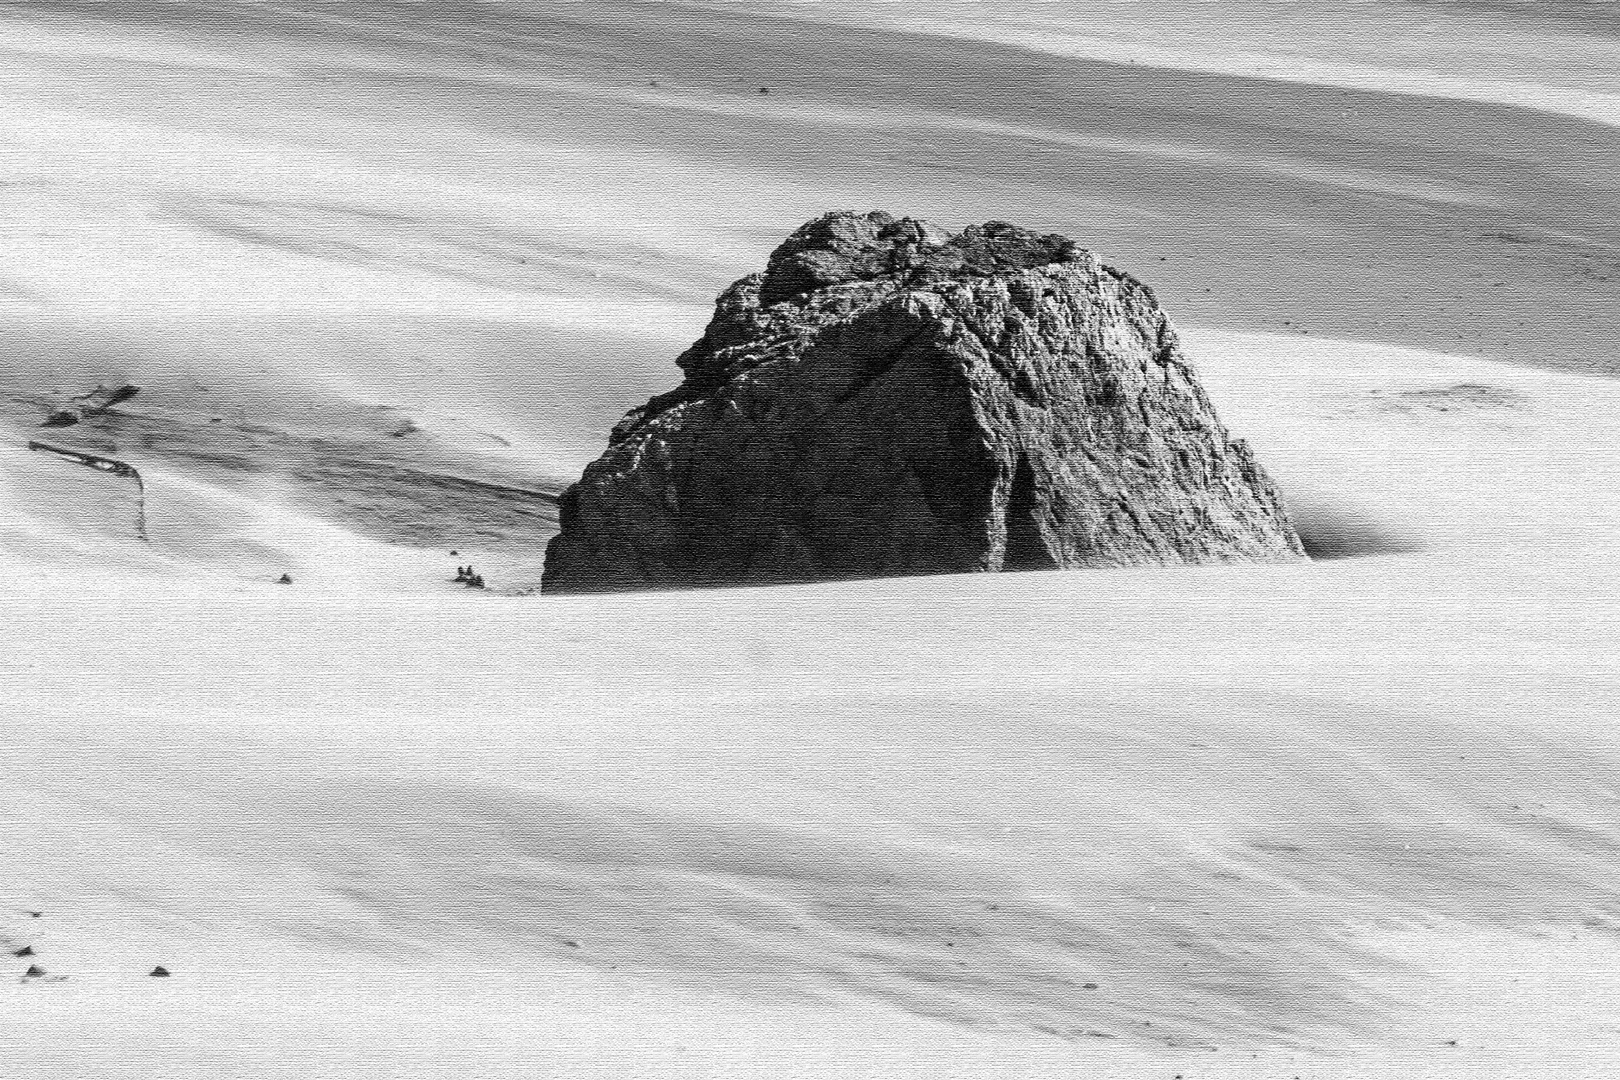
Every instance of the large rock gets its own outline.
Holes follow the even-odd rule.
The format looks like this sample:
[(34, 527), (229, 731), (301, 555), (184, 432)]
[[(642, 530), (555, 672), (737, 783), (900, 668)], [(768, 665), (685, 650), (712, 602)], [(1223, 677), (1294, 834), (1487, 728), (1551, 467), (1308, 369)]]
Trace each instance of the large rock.
[(804, 225), (773, 253), (764, 274), (745, 277), (723, 292), (705, 335), (678, 359), (685, 381), (628, 414), (612, 433), (608, 449), (562, 497), (561, 531), (548, 548), (543, 591), (570, 592), (914, 574), (1303, 558), (1303, 551), (1275, 488), (1245, 445), (1221, 426), (1150, 289), (1064, 238), (991, 222), (953, 235), (928, 223), (886, 214), (841, 212)]

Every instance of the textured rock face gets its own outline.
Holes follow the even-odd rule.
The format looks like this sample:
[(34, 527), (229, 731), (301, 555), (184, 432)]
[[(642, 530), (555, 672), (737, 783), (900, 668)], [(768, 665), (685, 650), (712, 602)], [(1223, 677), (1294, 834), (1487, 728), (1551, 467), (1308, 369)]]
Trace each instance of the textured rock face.
[(765, 273), (742, 278), (723, 293), (704, 336), (676, 360), (686, 377), (679, 387), (630, 412), (613, 432), (608, 449), (563, 496), (561, 528), (547, 552), (543, 591), (572, 592), (949, 572), (1066, 568), (1304, 557), (1277, 491), (1244, 444), (1223, 429), (1181, 351), (1176, 335), (1148, 288), (1065, 239), (991, 222), (953, 235), (919, 220), (843, 212), (808, 223), (773, 252)]

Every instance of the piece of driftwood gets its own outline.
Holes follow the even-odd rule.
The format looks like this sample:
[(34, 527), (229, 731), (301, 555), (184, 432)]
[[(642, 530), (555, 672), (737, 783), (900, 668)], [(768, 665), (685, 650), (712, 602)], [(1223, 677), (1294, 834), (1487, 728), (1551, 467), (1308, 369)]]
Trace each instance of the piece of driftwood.
[(69, 405), (52, 409), (42, 422), (41, 427), (62, 427), (76, 425), (88, 418), (102, 415), (111, 411), (113, 407), (136, 396), (142, 388), (133, 384), (124, 384), (113, 386), (98, 384), (94, 390), (72, 397)]
[(98, 384), (96, 388), (86, 393), (74, 396), (71, 400), (83, 403), (82, 407), (86, 415), (96, 415), (111, 409), (115, 406), (136, 396), (142, 388), (133, 384), (124, 384), (113, 386)]
[(134, 479), (137, 487), (136, 533), (141, 540), (147, 541), (144, 480), (138, 470), (127, 462), (86, 451), (78, 450), (32, 439), (28, 444), (29, 450), (47, 452), (76, 463), (118, 476)]

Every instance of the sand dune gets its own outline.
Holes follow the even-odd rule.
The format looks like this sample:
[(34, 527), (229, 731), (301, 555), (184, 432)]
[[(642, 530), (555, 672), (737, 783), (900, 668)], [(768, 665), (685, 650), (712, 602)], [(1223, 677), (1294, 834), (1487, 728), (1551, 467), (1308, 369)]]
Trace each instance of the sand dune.
[(1558, 113), (1611, 125), (1620, 119), (1620, 103), (1608, 77), (1620, 25), (1606, 4), (1584, 1), (1542, 3), (1532, 0), (1430, 0), (1315, 5), (1305, 17), (1284, 0), (1240, 0), (1215, 4), (1192, 1), (1147, 8), (1122, 0), (1102, 0), (1079, 9), (1049, 0), (1023, 0), (990, 8), (974, 3), (946, 3), (925, 14), (905, 4), (864, 5), (825, 0), (793, 9), (801, 17), (890, 26), (916, 32), (995, 41), (1058, 54), (1175, 69), (1516, 106)]
[[(1098, 5), (1086, 23), (1054, 4), (936, 5), (925, 24), (901, 5), (379, 3), (316, 5), (0, 3), (0, 412), (0, 531), (8, 781), (0, 801), (0, 939), (20, 981), (5, 983), (7, 1076), (1339, 1077), (1609, 1075), (1615, 1058), (1615, 551), (1620, 545), (1616, 263), (1612, 37), (1575, 5), (1329, 4), (1303, 29), (1273, 4)], [(673, 355), (700, 332), (712, 296), (798, 223), (832, 206), (880, 206), (957, 223), (1000, 217), (1069, 233), (1150, 281), (1181, 326), (1220, 412), (1282, 482), (1317, 561), (1297, 567), (982, 576), (582, 600), (528, 597), (559, 485), (594, 454), (620, 411), (674, 382)], [(49, 403), (111, 378), (144, 386), (123, 411), (52, 435), (138, 463), (149, 489), (149, 542), (132, 534), (132, 493), (113, 478), (22, 449)], [(449, 580), (469, 560), (498, 586), (480, 595)]]
[[(7, 137), (18, 150), (6, 190), (9, 355), (96, 374), (116, 363), (132, 377), (183, 365), (216, 375), (264, 369), (349, 394), (408, 395), (424, 373), (438, 378), (434, 400), (494, 413), (492, 424), (577, 465), (622, 404), (664, 385), (670, 352), (690, 337), (717, 285), (751, 268), (787, 228), (832, 206), (884, 206), (956, 223), (998, 216), (1062, 230), (1150, 277), (1183, 322), (1360, 337), (1579, 369), (1605, 368), (1615, 276), (1613, 128), (1501, 104), (1160, 68), (948, 38), (823, 25), (707, 7), (613, 5), (552, 10), (506, 5), (346, 5), (342, 17), (248, 4), (118, 6), (40, 3), (7, 6)], [(1246, 6), (1209, 25), (1210, 5), (1191, 5), (1205, 17), (1184, 24), (1217, 46), (1261, 17)], [(1502, 72), (1537, 63), (1548, 39), (1526, 34), (1514, 56), (1468, 62)], [(998, 26), (969, 20), (960, 31), (980, 39)], [(1114, 10), (1121, 34), (1138, 25)]]
[[(27, 635), (6, 657), (23, 679), (6, 738), (24, 771), (10, 789), (7, 875), (16, 907), (49, 911), (58, 984), (17, 985), (29, 1056), (47, 1076), (71, 1067), (52, 1047), (85, 1015), (120, 1038), (79, 1037), (108, 1076), (151, 1066), (149, 1032), (193, 1048), (195, 1074), (318, 1075), (338, 1058), (357, 1075), (514, 1068), (543, 1059), (564, 1073), (820, 1074), (835, 1031), (842, 1067), (911, 1074), (1038, 1076), (1063, 1067), (1252, 1076), (1294, 1067), (1316, 1075), (1501, 1074), (1551, 1062), (1576, 1074), (1604, 1058), (1603, 1011), (1549, 989), (1562, 981), (1607, 993), (1613, 955), (1612, 668), (1609, 560), (1620, 519), (1585, 496), (1615, 468), (1610, 383), (1360, 345), (1206, 333), (1195, 336), (1213, 390), (1291, 486), (1338, 513), (1306, 512), (1305, 530), (1399, 528), (1412, 550), (1290, 568), (1021, 575), (582, 600), (498, 600), (479, 608), (377, 594), (371, 582), (325, 598), (295, 589), (234, 605), (137, 588), (94, 608), (18, 598)], [(317, 1049), (265, 1064), (267, 1028), (236, 1026), (244, 1008)], [(155, 962), (179, 973), (159, 991), (141, 980)]]

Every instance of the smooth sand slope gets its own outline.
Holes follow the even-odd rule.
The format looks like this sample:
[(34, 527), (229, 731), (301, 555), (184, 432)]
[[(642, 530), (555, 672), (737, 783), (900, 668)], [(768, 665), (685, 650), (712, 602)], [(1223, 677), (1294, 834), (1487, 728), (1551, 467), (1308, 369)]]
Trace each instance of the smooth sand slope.
[[(1619, 1057), (1614, 616), (1620, 390), (1612, 380), (1614, 129), (1575, 111), (1430, 89), (1255, 80), (1241, 67), (1023, 50), (978, 24), (912, 37), (882, 8), (860, 34), (831, 5), (795, 6), (796, 22), (708, 6), (292, 5), (0, 4), (9, 157), (0, 193), (0, 436), (6, 779), (0, 800), (0, 960), (45, 976), (2, 983), (4, 1073), (24, 1077), (1176, 1077), (1610, 1076)], [(1159, 286), (1224, 417), (1283, 483), (1318, 561), (1305, 566), (989, 576), (581, 600), (519, 596), (550, 523), (545, 496), (591, 455), (620, 409), (673, 382), (672, 355), (700, 330), (710, 296), (801, 220), (837, 205), (880, 205), (959, 222), (998, 216), (1070, 232)], [(103, 475), (22, 449), (46, 400), (112, 377), (147, 387), (122, 416), (52, 435), (120, 452), (148, 479), (151, 543), (132, 537), (131, 492)], [(1480, 27), (1514, 28), (1528, 57), (1570, 26), (1434, 5), (1354, 5), (1363, 17), (1449, 19), (1460, 51)], [(1207, 55), (1248, 32), (1239, 6), (1186, 5)], [(481, 596), (446, 580), (471, 555), (499, 587)], [(1298, 53), (1338, 64), (1331, 11)], [(1499, 62), (1485, 83), (1524, 82), (1523, 67)]]
[(1200, 1075), (1205, 1076), (1600, 1075), (1612, 1065), (1615, 871), (1612, 564), (1620, 513), (1588, 494), (1617, 480), (1612, 384), (1357, 345), (1198, 334), (1213, 390), (1291, 486), (1318, 546), (1370, 553), (1296, 568), (1015, 575), (585, 600), (337, 595), (265, 587), (228, 598), (129, 582), (121, 595), (14, 597), (10, 638), (5, 882), (17, 915), (6, 932), (62, 983), (13, 983), (10, 1039), (24, 1075), (692, 1075)]
[[(668, 361), (720, 284), (752, 268), (792, 226), (835, 206), (880, 206), (954, 223), (999, 218), (1066, 232), (1148, 277), (1183, 322), (1390, 341), (1577, 370), (1606, 369), (1617, 316), (1617, 130), (1582, 117), (1510, 107), (1513, 86), (1552, 79), (1542, 55), (1586, 56), (1587, 71), (1612, 71), (1614, 43), (1514, 26), (1490, 40), (1519, 42), (1520, 54), (1473, 57), (1499, 96), (1435, 97), (1163, 67), (942, 37), (798, 21), (704, 5), (346, 4), (338, 11), (246, 3), (0, 4), (6, 25), (3, 210), (6, 362), (30, 393), (51, 375), (138, 375), (178, 397), (189, 374), (226, 393), (255, 376), (409, 410), (424, 425), (464, 421), (572, 467), (587, 459), (625, 403), (668, 383)], [(1372, 21), (1354, 36), (1334, 28), (1385, 9), (1357, 3), (1290, 47), (1306, 56), (1379, 47), (1415, 67), (1448, 42), (1481, 35), (1470, 18), (1405, 37)], [(1120, 4), (1095, 23), (1124, 35), (1181, 27), (1213, 50), (1249, 35), (1254, 5), (1190, 4), (1146, 28)], [(954, 20), (960, 34), (992, 33), (1000, 23)], [(1032, 44), (1081, 48), (1056, 30)], [(802, 5), (799, 17), (837, 13), (827, 5)]]

